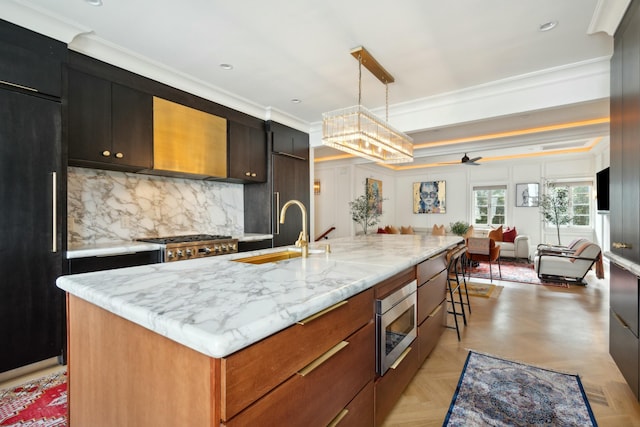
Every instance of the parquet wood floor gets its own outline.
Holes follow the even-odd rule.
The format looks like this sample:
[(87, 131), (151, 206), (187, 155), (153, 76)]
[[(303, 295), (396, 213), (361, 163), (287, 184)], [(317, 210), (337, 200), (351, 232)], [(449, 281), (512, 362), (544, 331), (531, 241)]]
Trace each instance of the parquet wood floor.
[(472, 310), (467, 326), (461, 326), (461, 342), (457, 341), (455, 330), (449, 329), (444, 332), (437, 346), (422, 366), (385, 422), (384, 426), (441, 426), (448, 409), (469, 349), (560, 371), (579, 374), (598, 423), (601, 427), (640, 426), (640, 405), (627, 385), (612, 359), (608, 351), (609, 293), (608, 279), (598, 280), (591, 271), (587, 276), (588, 286), (573, 286), (566, 288), (495, 281), (493, 283), (505, 286), (498, 298), (471, 297)]

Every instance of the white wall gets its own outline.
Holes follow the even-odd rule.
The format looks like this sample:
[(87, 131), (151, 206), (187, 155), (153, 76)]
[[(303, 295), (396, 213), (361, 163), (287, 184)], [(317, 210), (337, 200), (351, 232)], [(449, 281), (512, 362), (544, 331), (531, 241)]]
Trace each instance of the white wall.
[[(353, 164), (346, 161), (319, 163), (315, 165), (315, 177), (321, 181), (321, 195), (315, 197), (315, 215), (314, 219), (317, 235), (333, 225), (337, 228), (329, 237), (338, 237), (352, 235), (361, 230), (350, 219), (348, 203), (364, 192), (365, 178), (373, 178), (383, 181), (383, 215), (379, 225), (412, 226), (419, 229), (429, 229), (435, 224), (443, 224), (447, 227), (456, 220), (471, 222), (472, 190), (474, 185), (506, 184), (508, 190), (507, 225), (516, 227), (519, 234), (528, 234), (531, 253), (540, 242), (557, 243), (556, 227), (546, 228), (542, 224), (539, 209), (534, 207), (515, 207), (515, 186), (519, 183), (539, 183), (541, 193), (545, 180), (581, 178), (591, 178), (595, 182), (595, 173), (608, 165), (608, 149), (597, 153), (591, 152), (489, 162), (483, 163), (478, 166), (457, 165), (402, 171), (397, 171), (371, 164)], [(446, 180), (446, 212), (439, 214), (413, 214), (413, 182)], [(608, 216), (596, 214), (594, 202), (593, 222), (595, 228), (587, 230), (563, 230), (561, 234), (562, 243), (567, 243), (575, 237), (586, 237), (599, 243), (604, 249), (608, 247)]]

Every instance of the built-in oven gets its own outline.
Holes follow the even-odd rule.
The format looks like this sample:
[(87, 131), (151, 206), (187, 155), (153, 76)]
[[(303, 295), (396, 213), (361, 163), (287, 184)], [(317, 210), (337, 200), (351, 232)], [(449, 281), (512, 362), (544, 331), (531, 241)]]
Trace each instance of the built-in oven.
[(382, 375), (398, 361), (401, 356), (410, 345), (417, 335), (417, 281), (413, 280), (387, 296), (376, 300), (376, 369), (378, 374)]

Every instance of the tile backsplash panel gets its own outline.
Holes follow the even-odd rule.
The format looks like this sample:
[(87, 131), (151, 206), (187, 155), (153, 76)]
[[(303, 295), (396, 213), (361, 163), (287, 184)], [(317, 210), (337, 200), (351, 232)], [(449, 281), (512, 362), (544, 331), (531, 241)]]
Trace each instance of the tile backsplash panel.
[(138, 238), (200, 233), (238, 235), (243, 233), (243, 185), (209, 181), (153, 176), (102, 170), (68, 167), (68, 245), (77, 245), (132, 240)]

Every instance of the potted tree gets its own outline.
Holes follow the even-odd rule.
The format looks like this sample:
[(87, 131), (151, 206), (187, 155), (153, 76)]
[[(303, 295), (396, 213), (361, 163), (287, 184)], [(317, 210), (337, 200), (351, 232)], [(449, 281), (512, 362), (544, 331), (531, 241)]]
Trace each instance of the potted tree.
[(545, 193), (540, 198), (539, 204), (541, 213), (545, 222), (556, 226), (558, 245), (561, 245), (560, 230), (560, 226), (570, 224), (573, 219), (570, 209), (570, 202), (568, 188), (547, 183)]
[(365, 194), (358, 197), (353, 201), (349, 203), (352, 220), (358, 223), (362, 228), (365, 236), (369, 227), (377, 225), (381, 214), (373, 202), (372, 204), (373, 196), (368, 186), (365, 186)]

